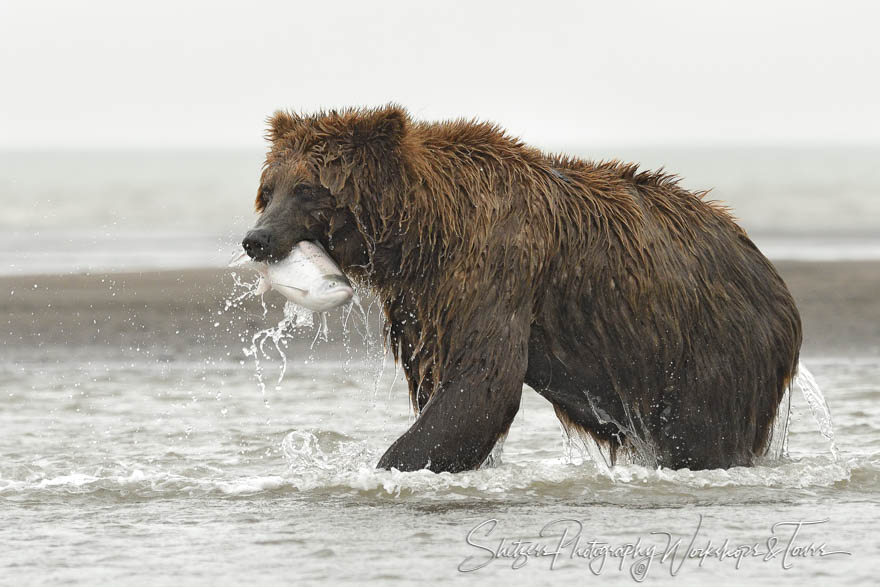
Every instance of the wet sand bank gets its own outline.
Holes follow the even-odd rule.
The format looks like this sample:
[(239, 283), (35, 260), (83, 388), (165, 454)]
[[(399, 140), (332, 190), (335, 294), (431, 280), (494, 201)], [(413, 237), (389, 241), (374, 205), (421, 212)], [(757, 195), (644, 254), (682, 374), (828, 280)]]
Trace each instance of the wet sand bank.
[[(281, 296), (267, 293), (268, 314), (264, 317), (260, 302), (251, 299), (239, 308), (225, 310), (226, 300), (235, 296), (233, 280), (227, 271), (216, 269), (195, 269), (191, 270), (93, 275), (52, 275), (0, 277), (0, 307), (2, 311), (0, 347), (11, 353), (39, 353), (40, 349), (90, 353), (100, 346), (112, 354), (148, 353), (171, 360), (183, 357), (200, 360), (208, 356), (242, 356), (241, 349), (254, 333), (281, 320)], [(776, 265), (797, 300), (804, 326), (803, 356), (880, 355), (880, 262), (780, 262)], [(303, 333), (302, 345), (309, 346), (312, 336)], [(340, 349), (338, 338), (330, 347)], [(377, 325), (375, 306), (372, 322)]]

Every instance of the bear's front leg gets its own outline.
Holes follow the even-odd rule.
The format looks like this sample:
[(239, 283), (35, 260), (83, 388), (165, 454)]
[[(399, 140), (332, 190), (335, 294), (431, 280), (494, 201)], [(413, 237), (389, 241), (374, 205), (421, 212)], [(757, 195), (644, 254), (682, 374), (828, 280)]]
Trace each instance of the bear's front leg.
[(496, 308), (471, 315), (470, 319), (460, 319), (446, 331), (441, 352), (443, 360), (435, 364), (435, 375), (439, 384), (415, 422), (386, 452), (377, 464), (379, 468), (412, 471), (426, 468), (435, 472), (456, 472), (478, 468), (487, 458), (499, 438), (506, 434), (519, 408), (527, 361), (530, 318), (525, 311), (502, 313)]

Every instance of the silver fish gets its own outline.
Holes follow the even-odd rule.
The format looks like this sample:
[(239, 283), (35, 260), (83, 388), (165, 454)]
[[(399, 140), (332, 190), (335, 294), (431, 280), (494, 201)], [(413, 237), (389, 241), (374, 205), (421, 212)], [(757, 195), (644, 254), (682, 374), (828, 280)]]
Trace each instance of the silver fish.
[(300, 241), (293, 248), (287, 257), (277, 262), (257, 262), (250, 259), (245, 252), (232, 259), (229, 267), (240, 267), (252, 269), (259, 273), (260, 279), (255, 293), (262, 294), (271, 289), (278, 291), (292, 302), (314, 311), (326, 311), (342, 305), (352, 299), (354, 291), (349, 281), (320, 244), (310, 241)]

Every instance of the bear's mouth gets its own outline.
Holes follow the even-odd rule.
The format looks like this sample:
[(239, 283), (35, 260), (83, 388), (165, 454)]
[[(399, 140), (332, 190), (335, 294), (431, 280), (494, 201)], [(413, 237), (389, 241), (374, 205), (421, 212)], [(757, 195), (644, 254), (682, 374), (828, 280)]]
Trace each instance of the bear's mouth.
[(274, 288), (291, 302), (315, 311), (325, 311), (347, 303), (354, 297), (354, 290), (348, 278), (319, 241), (302, 240), (295, 243), (285, 257), (275, 260), (271, 259), (257, 260), (245, 253), (241, 253), (230, 263), (230, 267), (245, 267), (255, 270), (261, 277), (253, 292), (260, 294)]

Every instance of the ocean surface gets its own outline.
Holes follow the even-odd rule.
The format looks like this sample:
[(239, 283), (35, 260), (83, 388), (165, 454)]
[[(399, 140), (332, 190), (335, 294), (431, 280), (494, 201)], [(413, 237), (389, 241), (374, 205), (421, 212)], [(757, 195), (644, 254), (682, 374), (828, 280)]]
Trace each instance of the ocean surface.
[[(67, 151), (0, 151), (0, 275), (96, 271), (125, 271), (224, 265), (255, 218), (253, 208), (264, 152), (254, 151)], [(775, 149), (766, 148), (568, 149), (563, 151), (596, 160), (617, 159), (640, 162), (645, 169), (664, 169), (681, 177), (683, 187), (694, 190), (712, 189), (709, 198), (725, 202), (769, 258), (811, 260), (880, 259), (880, 174), (875, 173), (880, 160), (880, 147)]]
[[(225, 342), (211, 334), (240, 328), (240, 308), (234, 303), (186, 336), (199, 342), (180, 352), (135, 315), (131, 321), (144, 345), (121, 348), (109, 338), (75, 346), (16, 342), (20, 333), (6, 332), (0, 363), (0, 585), (183, 585), (432, 584), (439, 581), (488, 585), (636, 584), (724, 584), (877, 585), (880, 509), (880, 358), (870, 355), (841, 356), (830, 349), (803, 357), (830, 405), (835, 452), (798, 388), (792, 390), (787, 455), (749, 468), (693, 472), (626, 465), (611, 468), (565, 437), (549, 404), (528, 388), (497, 466), (460, 474), (406, 473), (373, 469), (384, 450), (412, 421), (403, 377), (386, 356), (376, 330), (339, 310), (329, 317), (329, 341), (322, 340), (319, 324)], [(251, 208), (262, 161), (259, 152), (0, 153), (0, 275), (222, 266), (253, 219)], [(588, 155), (632, 159), (680, 173), (687, 188), (714, 188), (713, 198), (726, 200), (764, 251), (774, 259), (880, 259), (880, 150), (608, 150)], [(230, 301), (243, 292), (230, 287)]]

